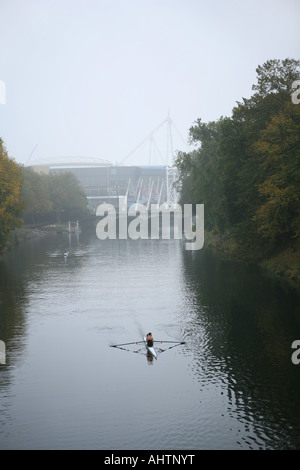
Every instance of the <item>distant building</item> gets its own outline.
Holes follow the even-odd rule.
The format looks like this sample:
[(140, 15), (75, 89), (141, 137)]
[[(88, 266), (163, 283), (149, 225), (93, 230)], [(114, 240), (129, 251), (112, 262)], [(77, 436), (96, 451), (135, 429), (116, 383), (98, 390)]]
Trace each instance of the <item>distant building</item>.
[(94, 213), (98, 205), (105, 202), (112, 204), (117, 208), (119, 204), (119, 200), (126, 201), (128, 206), (137, 202), (147, 205), (153, 203), (157, 203), (161, 204), (168, 201), (171, 193), (173, 190), (174, 170), (164, 166), (123, 166), (114, 165), (107, 161), (103, 160), (98, 160), (85, 157), (80, 158), (68, 157), (53, 160), (48, 162), (29, 165), (38, 173), (50, 174), (52, 173), (71, 172), (76, 176), (87, 196), (89, 209)]

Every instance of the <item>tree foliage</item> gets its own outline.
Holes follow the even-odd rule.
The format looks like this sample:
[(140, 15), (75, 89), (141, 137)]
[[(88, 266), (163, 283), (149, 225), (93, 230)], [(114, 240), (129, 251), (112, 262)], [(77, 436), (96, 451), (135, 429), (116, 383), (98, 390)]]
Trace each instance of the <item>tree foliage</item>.
[(9, 235), (10, 231), (19, 226), (21, 223), (20, 215), (22, 210), (22, 203), (20, 199), (21, 187), (22, 181), (20, 168), (13, 159), (9, 158), (2, 139), (0, 137), (0, 250), (3, 249)]
[(205, 228), (218, 230), (221, 234), (229, 231), (235, 239), (241, 253), (249, 257), (260, 257), (282, 244), (290, 243), (295, 237), (299, 237), (300, 227), (300, 129), (299, 119), (300, 107), (291, 102), (292, 84), (299, 76), (300, 61), (292, 59), (270, 60), (257, 68), (257, 82), (252, 88), (254, 92), (250, 99), (243, 98), (233, 109), (231, 117), (222, 117), (216, 122), (203, 123), (199, 118), (190, 129), (190, 143), (198, 147), (190, 153), (178, 153), (175, 163), (178, 168), (182, 203), (205, 203)]
[(45, 175), (39, 175), (30, 168), (24, 168), (23, 166), (22, 171), (23, 180), (22, 191), (22, 198), (24, 202), (24, 206), (23, 217), (25, 222), (34, 224), (37, 222), (41, 221), (44, 215), (48, 216), (52, 212), (53, 206), (50, 198), (50, 194), (48, 186), (48, 177)]
[(46, 174), (39, 174), (28, 168), (22, 168), (23, 179), (22, 192), (22, 198), (25, 204), (24, 213), (24, 219), (27, 224), (36, 224), (46, 222), (57, 222), (59, 223), (79, 218), (87, 211), (87, 201), (86, 196), (77, 179), (72, 173)]
[(1, 138), (0, 139), (0, 251), (4, 248), (9, 236), (10, 232), (14, 229), (21, 226), (23, 221), (28, 224), (64, 222), (70, 220), (75, 220), (86, 214), (87, 208), (87, 198), (76, 177), (71, 173), (49, 174), (37, 174), (32, 169), (22, 167), (16, 163), (13, 159), (8, 157), (7, 151)]
[(254, 147), (260, 159), (260, 167), (264, 175), (264, 179), (257, 189), (263, 197), (263, 203), (258, 207), (254, 218), (258, 225), (258, 231), (271, 242), (300, 237), (300, 107), (288, 102), (284, 108), (272, 118), (260, 136)]

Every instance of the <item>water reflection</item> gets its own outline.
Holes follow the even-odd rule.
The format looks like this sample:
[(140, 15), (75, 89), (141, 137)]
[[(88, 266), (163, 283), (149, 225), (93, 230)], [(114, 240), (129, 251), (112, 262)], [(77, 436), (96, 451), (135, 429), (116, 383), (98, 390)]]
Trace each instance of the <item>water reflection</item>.
[(191, 257), (189, 253), (183, 253), (186, 288), (186, 296), (189, 300), (189, 310), (192, 314), (187, 324), (186, 334), (190, 339), (194, 356), (193, 367), (197, 372), (197, 377), (202, 386), (211, 383), (219, 384), (228, 398), (228, 413), (245, 426), (245, 435), (240, 437), (245, 445), (264, 448), (299, 448), (300, 440), (300, 407), (297, 398), (300, 382), (300, 377), (297, 370), (291, 363), (291, 342), (300, 330), (299, 299), (295, 292), (285, 290), (277, 284), (263, 277), (257, 268), (246, 268), (239, 264), (220, 261), (210, 252), (204, 251)]
[[(121, 240), (100, 242), (94, 234), (84, 234), (58, 237), (52, 236), (30, 242), (12, 252), (0, 262), (0, 336), (7, 344), (7, 367), (0, 366), (0, 448), (144, 448), (167, 449), (232, 448), (300, 448), (299, 407), (300, 368), (291, 363), (291, 345), (300, 330), (299, 299), (293, 291), (287, 291), (263, 277), (259, 271), (236, 264), (222, 262), (208, 251), (189, 252), (177, 241), (139, 241)], [(149, 330), (155, 332), (155, 339), (186, 341), (184, 345), (158, 355), (157, 361), (145, 354), (130, 354), (108, 346), (138, 340)]]

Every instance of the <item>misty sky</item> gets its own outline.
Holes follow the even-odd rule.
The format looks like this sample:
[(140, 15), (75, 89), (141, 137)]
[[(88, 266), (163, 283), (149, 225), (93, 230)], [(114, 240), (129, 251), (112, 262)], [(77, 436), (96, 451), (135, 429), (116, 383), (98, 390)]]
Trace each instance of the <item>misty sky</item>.
[[(169, 114), (175, 126), (172, 131), (174, 149), (187, 150), (188, 129), (199, 118), (206, 122), (230, 115), (236, 102), (252, 94), (251, 86), (256, 82), (256, 67), (269, 59), (300, 58), (300, 0), (44, 0), (0, 0), (0, 78), (6, 85), (6, 104), (0, 104), (0, 132), (9, 154), (21, 163), (37, 161), (63, 156), (84, 156), (131, 164), (163, 163), (158, 158), (166, 160), (169, 147), (167, 123), (155, 134), (151, 147), (148, 140), (136, 152), (132, 152)], [(156, 143), (160, 152), (154, 152)]]

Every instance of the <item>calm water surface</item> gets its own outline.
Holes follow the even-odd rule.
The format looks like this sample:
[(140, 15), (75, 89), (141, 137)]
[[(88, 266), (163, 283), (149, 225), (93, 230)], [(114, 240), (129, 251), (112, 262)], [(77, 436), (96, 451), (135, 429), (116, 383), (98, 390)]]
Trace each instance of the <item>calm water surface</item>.
[[(300, 337), (299, 296), (264, 278), (257, 270), (222, 262), (206, 251), (187, 252), (179, 241), (150, 240), (138, 241), (99, 241), (94, 233), (75, 236), (49, 236), (29, 242), (10, 253), (0, 264), (0, 338), (6, 342), (8, 364), (0, 366), (0, 449), (165, 449), (300, 449), (300, 367), (291, 363), (291, 343)], [(149, 361), (140, 345), (128, 346), (128, 350), (112, 348), (112, 344), (139, 341), (149, 330), (157, 340), (179, 340), (187, 343), (160, 353), (157, 360)], [(64, 259), (63, 252), (68, 249), (70, 253), (68, 259)]]

